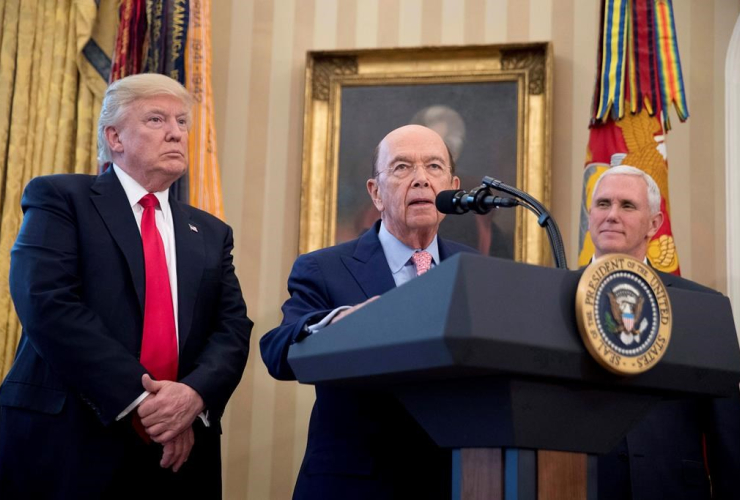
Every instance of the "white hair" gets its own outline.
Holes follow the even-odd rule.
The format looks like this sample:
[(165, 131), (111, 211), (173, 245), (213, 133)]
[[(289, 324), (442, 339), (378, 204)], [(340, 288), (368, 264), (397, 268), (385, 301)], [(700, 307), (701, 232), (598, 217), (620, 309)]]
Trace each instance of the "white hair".
[(165, 75), (150, 73), (144, 73), (125, 77), (112, 83), (107, 89), (103, 100), (98, 123), (98, 158), (101, 163), (112, 161), (112, 154), (105, 135), (105, 128), (118, 125), (131, 105), (138, 100), (163, 95), (173, 96), (181, 101), (188, 111), (187, 120), (189, 129), (191, 121), (191, 110), (194, 100), (190, 93), (177, 81)]
[(615, 167), (610, 168), (598, 178), (594, 186), (593, 193), (596, 194), (600, 183), (605, 177), (616, 175), (628, 175), (642, 178), (646, 182), (648, 205), (652, 216), (660, 212), (661, 195), (660, 190), (653, 178), (645, 172), (635, 167), (626, 165), (620, 165)]

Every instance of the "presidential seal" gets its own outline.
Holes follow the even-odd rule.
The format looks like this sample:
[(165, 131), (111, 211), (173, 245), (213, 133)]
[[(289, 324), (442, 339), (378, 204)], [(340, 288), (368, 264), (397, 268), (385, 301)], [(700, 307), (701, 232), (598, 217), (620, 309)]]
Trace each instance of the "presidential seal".
[(576, 296), (576, 313), (580, 334), (589, 353), (607, 370), (622, 375), (634, 375), (647, 371), (656, 365), (665, 353), (670, 340), (672, 315), (670, 302), (665, 287), (657, 274), (651, 267), (624, 254), (609, 254), (593, 261), (585, 270), (580, 280)]

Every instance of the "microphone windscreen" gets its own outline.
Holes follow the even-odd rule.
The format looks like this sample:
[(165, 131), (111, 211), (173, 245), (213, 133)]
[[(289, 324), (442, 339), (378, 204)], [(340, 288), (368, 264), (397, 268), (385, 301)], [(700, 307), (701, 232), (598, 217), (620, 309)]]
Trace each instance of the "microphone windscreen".
[(455, 202), (455, 196), (462, 192), (459, 190), (446, 190), (439, 193), (436, 198), (436, 207), (439, 212), (446, 214), (459, 214), (464, 212)]

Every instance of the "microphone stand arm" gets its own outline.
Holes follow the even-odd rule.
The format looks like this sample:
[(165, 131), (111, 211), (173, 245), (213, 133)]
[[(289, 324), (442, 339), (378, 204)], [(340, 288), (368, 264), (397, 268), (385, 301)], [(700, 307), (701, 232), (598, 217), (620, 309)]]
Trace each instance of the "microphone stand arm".
[(485, 176), (481, 183), (491, 189), (495, 189), (501, 191), (524, 201), (522, 205), (534, 212), (538, 217), (538, 224), (546, 230), (557, 268), (567, 269), (567, 264), (563, 240), (558, 227), (554, 219), (547, 210), (540, 202), (530, 195), (491, 177)]

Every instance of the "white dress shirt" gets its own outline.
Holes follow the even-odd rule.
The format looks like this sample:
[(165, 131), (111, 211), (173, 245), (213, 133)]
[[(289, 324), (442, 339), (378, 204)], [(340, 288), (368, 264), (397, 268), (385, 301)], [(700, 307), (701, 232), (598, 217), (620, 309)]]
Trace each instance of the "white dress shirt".
[(393, 277), (396, 286), (400, 286), (405, 283), (416, 277), (416, 267), (411, 259), (414, 253), (421, 251), (426, 251), (431, 254), (432, 258), (431, 268), (433, 268), (440, 263), (437, 235), (435, 235), (429, 246), (423, 249), (415, 249), (407, 246), (390, 233), (381, 221), (378, 237)]

